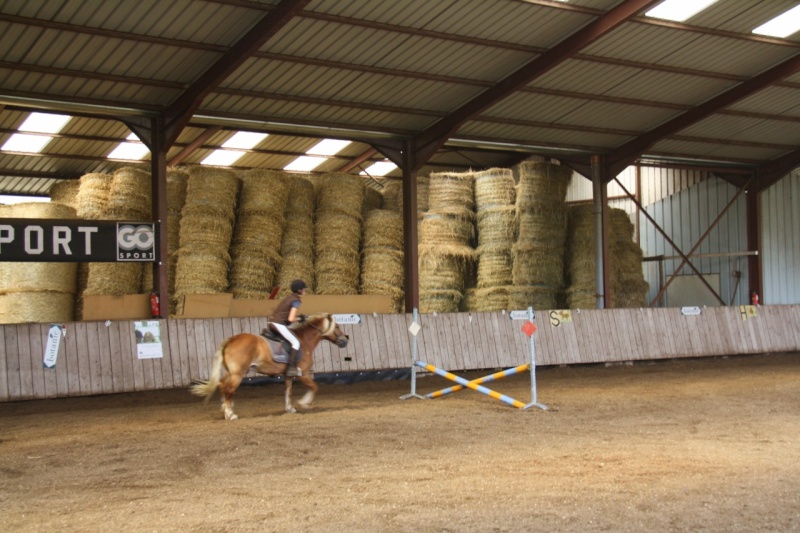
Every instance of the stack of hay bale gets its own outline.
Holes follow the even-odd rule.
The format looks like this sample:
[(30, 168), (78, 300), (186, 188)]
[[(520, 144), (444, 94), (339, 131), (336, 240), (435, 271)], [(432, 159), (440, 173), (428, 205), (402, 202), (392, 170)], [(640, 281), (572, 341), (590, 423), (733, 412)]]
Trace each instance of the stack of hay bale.
[[(76, 203), (77, 218), (83, 220), (103, 220), (103, 213), (107, 203), (113, 177), (111, 174), (101, 173), (90, 173), (80, 177)], [(90, 263), (78, 263), (78, 269), (74, 316), (75, 320), (81, 320), (83, 315), (83, 295), (88, 282), (89, 268)]]
[(634, 227), (627, 213), (621, 209), (610, 209), (610, 230), (612, 234), (612, 270), (614, 282), (612, 286), (614, 291), (612, 298), (613, 307), (620, 308), (642, 307), (646, 305), (646, 296), (650, 286), (644, 279), (642, 264), (643, 253), (640, 247), (634, 241)]
[(358, 293), (360, 274), (360, 254), (362, 215), (362, 204), (365, 186), (363, 178), (355, 175), (340, 173), (332, 173), (324, 176), (318, 191), (315, 230), (315, 253), (316, 293), (323, 295), (353, 295)]
[[(168, 291), (171, 296), (174, 292), (177, 260), (177, 253), (179, 248), (181, 214), (185, 201), (189, 174), (186, 169), (168, 168), (166, 179), (167, 215), (167, 249)], [(170, 317), (175, 314), (175, 302), (174, 298), (169, 298), (168, 309)], [(145, 293), (151, 290), (153, 285), (151, 280), (148, 286), (146, 275), (143, 284), (143, 289)]]
[(478, 258), (477, 277), (477, 288), (474, 292), (470, 291), (470, 300), (474, 297), (474, 303), (468, 302), (470, 306), (467, 310), (490, 311), (508, 309), (511, 286), (513, 282), (512, 269), (512, 249), (515, 237), (515, 183), (511, 169), (495, 168), (475, 173), (475, 204), (477, 215)]
[[(399, 213), (403, 213), (403, 205), (402, 180), (396, 179), (391, 179), (384, 182), (382, 194), (383, 198), (382, 205), (382, 209), (394, 211)], [(427, 176), (417, 176), (417, 210), (418, 220), (421, 220), (424, 214), (429, 208), (429, 200), (430, 178)]]
[(232, 247), (231, 290), (235, 298), (254, 299), (267, 299), (275, 283), (276, 275), (280, 262), (281, 241), (285, 224), (284, 213), (290, 189), (290, 178), (286, 173), (278, 171), (254, 169), (246, 171), (241, 177), (242, 186)]
[[(74, 320), (74, 306), (77, 276), (77, 264), (56, 262), (16, 262), (4, 263), (0, 278), (0, 323), (52, 322), (67, 322)], [(46, 203), (32, 202), (3, 206), (0, 215), (5, 218), (58, 219), (77, 219), (75, 208), (56, 203)]]
[(517, 167), (518, 181), (516, 203), (517, 229), (517, 240), (513, 250), (513, 287), (508, 304), (515, 309), (524, 309), (531, 306), (535, 309), (555, 309), (561, 307), (564, 284), (564, 265), (563, 261), (567, 228), (565, 198), (572, 173), (569, 168), (545, 162), (525, 161)]
[[(132, 221), (150, 221), (152, 217), (151, 212), (152, 206), (151, 181), (149, 173), (135, 168), (124, 167), (117, 170), (113, 173), (106, 203), (101, 218), (107, 220)], [(102, 263), (103, 262), (90, 263), (84, 296), (93, 295), (114, 295), (137, 294), (141, 288), (144, 265), (152, 270), (152, 263), (130, 262)]]
[(375, 189), (369, 186), (364, 186), (364, 194), (362, 202), (362, 220), (365, 220), (369, 212), (373, 210), (381, 209), (383, 201), (382, 193)]
[(393, 312), (399, 312), (403, 309), (404, 285), (403, 220), (399, 213), (387, 210), (372, 210), (367, 214), (364, 225), (364, 245), (361, 274), (361, 294), (391, 295)]
[(185, 202), (181, 215), (174, 293), (172, 295), (175, 300), (174, 307), (178, 315), (182, 313), (183, 297), (187, 295), (224, 293), (228, 287), (228, 273), (231, 260), (229, 253), (240, 181), (233, 172), (223, 169), (197, 166), (189, 169)]
[(464, 296), (466, 270), (475, 262), (476, 254), (472, 246), (474, 235), (474, 179), (472, 173), (445, 173), (430, 174), (429, 207), (419, 224), (419, 244), (420, 312), (457, 312)]
[(78, 206), (77, 196), (80, 188), (80, 180), (63, 180), (53, 184), (48, 191), (48, 195), (52, 203), (56, 203), (70, 207), (77, 210)]
[(291, 177), (289, 193), (284, 215), (285, 222), (280, 251), (281, 261), (277, 277), (277, 283), (280, 287), (279, 295), (284, 296), (290, 292), (290, 283), (296, 279), (302, 279), (307, 283), (308, 293), (313, 293), (315, 285), (314, 260), (314, 221), (315, 193), (313, 183), (303, 176)]
[[(644, 278), (641, 266), (642, 253), (640, 248), (633, 240), (633, 226), (625, 210), (609, 208), (610, 270), (609, 275), (613, 293), (606, 302), (608, 307), (639, 307), (645, 305), (645, 297), (649, 287)], [(590, 204), (582, 204), (569, 207), (569, 237), (566, 258), (569, 285), (566, 292), (568, 308), (595, 308), (597, 304), (595, 238), (595, 221), (594, 206)]]

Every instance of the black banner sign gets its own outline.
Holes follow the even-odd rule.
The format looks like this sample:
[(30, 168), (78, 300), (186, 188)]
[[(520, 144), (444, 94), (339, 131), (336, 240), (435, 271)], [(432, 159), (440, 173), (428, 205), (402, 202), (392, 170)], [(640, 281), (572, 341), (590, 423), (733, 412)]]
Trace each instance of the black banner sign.
[(7, 262), (153, 262), (157, 260), (157, 238), (155, 224), (142, 222), (97, 221), (57, 219), (8, 219), (0, 218), (0, 261)]

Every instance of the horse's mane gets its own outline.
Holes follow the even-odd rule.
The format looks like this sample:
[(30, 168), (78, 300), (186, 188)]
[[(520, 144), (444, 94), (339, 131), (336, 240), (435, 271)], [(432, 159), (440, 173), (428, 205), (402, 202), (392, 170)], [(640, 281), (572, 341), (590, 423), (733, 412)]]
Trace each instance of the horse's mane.
[(305, 320), (293, 323), (290, 327), (290, 329), (295, 330), (303, 330), (309, 327), (325, 317), (329, 317), (333, 320), (329, 313), (315, 313), (306, 317)]

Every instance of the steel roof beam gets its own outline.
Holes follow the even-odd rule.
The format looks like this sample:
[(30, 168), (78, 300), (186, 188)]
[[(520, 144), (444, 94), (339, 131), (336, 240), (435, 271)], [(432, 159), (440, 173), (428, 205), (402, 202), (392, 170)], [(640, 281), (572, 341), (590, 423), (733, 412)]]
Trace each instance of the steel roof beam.
[(643, 135), (624, 144), (607, 155), (607, 160), (610, 167), (610, 175), (615, 176), (657, 142), (702, 120), (722, 109), (742, 99), (771, 85), (777, 81), (800, 71), (800, 53), (791, 58), (744, 82), (714, 97), (702, 104), (670, 120)]
[(758, 192), (761, 192), (777, 182), (792, 171), (800, 166), (800, 148), (781, 157), (763, 165), (759, 168), (757, 173), (758, 179), (756, 186)]
[(540, 55), (518, 70), (466, 103), (419, 135), (416, 140), (417, 157), (416, 162), (420, 164), (429, 158), (463, 123), (562, 63), (604, 35), (612, 31), (642, 10), (656, 3), (660, 0), (626, 0), (593, 22), (582, 28)]
[(187, 123), (194, 112), (198, 109), (204, 98), (237, 69), (254, 53), (279, 31), (310, 3), (310, 0), (283, 0), (273, 8), (246, 33), (240, 40), (231, 47), (204, 73), (166, 109), (164, 115), (166, 128), (165, 135), (166, 145), (170, 146)]

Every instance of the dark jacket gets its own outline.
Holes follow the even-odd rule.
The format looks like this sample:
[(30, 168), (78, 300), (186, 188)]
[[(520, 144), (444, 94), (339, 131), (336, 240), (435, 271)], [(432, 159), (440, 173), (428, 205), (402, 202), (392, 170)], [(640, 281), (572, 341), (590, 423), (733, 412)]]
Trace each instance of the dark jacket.
[(301, 299), (298, 294), (293, 293), (286, 296), (277, 306), (271, 316), (271, 322), (282, 324), (287, 326), (290, 324), (289, 317), (290, 312), (293, 307), (299, 307)]

